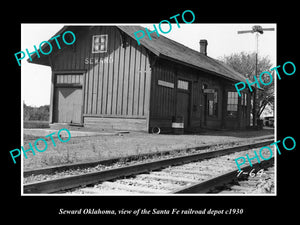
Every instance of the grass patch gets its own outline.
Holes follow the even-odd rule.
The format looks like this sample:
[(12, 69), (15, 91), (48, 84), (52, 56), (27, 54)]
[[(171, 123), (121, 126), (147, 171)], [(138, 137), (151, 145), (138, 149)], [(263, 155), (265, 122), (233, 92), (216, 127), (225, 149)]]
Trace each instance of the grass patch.
[(23, 127), (26, 128), (50, 128), (49, 123), (48, 121), (23, 121)]
[[(31, 152), (27, 152), (28, 159), (24, 159), (24, 169), (35, 169), (50, 166), (73, 163), (78, 163), (105, 160), (110, 159), (150, 153), (164, 152), (178, 149), (193, 148), (204, 145), (240, 141), (251, 142), (250, 137), (256, 137), (270, 134), (272, 131), (237, 131), (233, 132), (214, 132), (195, 135), (155, 135), (143, 133), (135, 133), (131, 132), (130, 134), (115, 136), (92, 136), (72, 137), (68, 142), (64, 143), (60, 142), (56, 135), (53, 136), (57, 147), (54, 147), (50, 138), (40, 137), (29, 135), (24, 135), (24, 148), (29, 149), (29, 141), (33, 146), (36, 139), (41, 138), (45, 139), (47, 141), (48, 147), (46, 151), (42, 152), (36, 152), (33, 156)], [(38, 142), (38, 149), (44, 149), (44, 142)]]

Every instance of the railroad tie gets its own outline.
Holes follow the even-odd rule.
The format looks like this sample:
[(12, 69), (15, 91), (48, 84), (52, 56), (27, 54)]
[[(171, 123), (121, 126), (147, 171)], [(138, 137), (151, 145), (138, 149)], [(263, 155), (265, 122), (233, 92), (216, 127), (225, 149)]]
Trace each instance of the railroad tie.
[(164, 194), (168, 192), (165, 190), (156, 189), (145, 187), (136, 186), (128, 185), (123, 184), (115, 182), (106, 182), (108, 181), (102, 183), (102, 184), (110, 188), (118, 189), (128, 191), (132, 191), (138, 194), (140, 193), (151, 194)]
[(83, 194), (98, 194), (106, 195), (115, 194), (113, 195), (120, 194), (130, 194), (130, 192), (127, 192), (123, 190), (108, 190), (96, 188), (88, 187), (90, 188), (85, 188), (78, 190), (81, 192), (83, 192)]
[(247, 181), (239, 181), (239, 183), (241, 186), (246, 185), (253, 187), (256, 187), (258, 183), (256, 182), (258, 181), (249, 180), (245, 180)]
[(147, 186), (145, 187), (154, 186), (158, 186), (158, 185), (163, 188), (160, 188), (166, 190), (171, 190), (177, 187), (181, 187), (183, 185), (177, 184), (172, 184), (163, 182), (165, 181), (157, 180), (149, 180), (134, 178), (132, 179), (123, 179), (119, 181), (122, 183), (130, 183), (128, 184), (133, 185), (135, 184), (139, 186)]
[(186, 169), (175, 169), (169, 168), (171, 169), (164, 169), (163, 172), (176, 173), (188, 174), (203, 175), (203, 171), (199, 171), (199, 168), (198, 170)]
[(233, 185), (235, 186), (229, 187), (233, 190), (246, 192), (249, 192), (253, 190), (252, 188), (248, 187)]
[(183, 178), (176, 176), (178, 177), (170, 176), (170, 174), (165, 173), (164, 175), (148, 174), (144, 174), (138, 175), (138, 177), (142, 177), (147, 179), (164, 180), (170, 181), (173, 182), (178, 182), (193, 183), (197, 182), (197, 180), (185, 178), (181, 177)]

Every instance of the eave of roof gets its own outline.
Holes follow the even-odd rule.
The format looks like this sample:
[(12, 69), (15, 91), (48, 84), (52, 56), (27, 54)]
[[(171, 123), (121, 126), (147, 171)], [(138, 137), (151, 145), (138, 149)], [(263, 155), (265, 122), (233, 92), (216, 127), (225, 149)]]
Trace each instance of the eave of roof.
[[(189, 48), (177, 42), (167, 38), (160, 34), (158, 38), (156, 33), (150, 33), (151, 41), (145, 33), (145, 37), (139, 40), (142, 45), (159, 57), (163, 57), (198, 69), (210, 72), (233, 81), (241, 81), (246, 82), (246, 78), (228, 66), (224, 64), (219, 61), (214, 59), (199, 52)], [(138, 26), (116, 26), (121, 30), (134, 39), (135, 39), (134, 33), (140, 30), (144, 31), (144, 27)]]

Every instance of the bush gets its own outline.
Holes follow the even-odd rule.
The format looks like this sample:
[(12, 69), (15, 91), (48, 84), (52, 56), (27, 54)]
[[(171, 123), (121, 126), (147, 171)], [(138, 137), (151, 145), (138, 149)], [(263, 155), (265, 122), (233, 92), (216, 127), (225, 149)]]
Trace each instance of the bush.
[(49, 121), (49, 105), (46, 105), (38, 107), (27, 106), (24, 102), (23, 104), (23, 109), (24, 107), (23, 113), (23, 117), (24, 121)]

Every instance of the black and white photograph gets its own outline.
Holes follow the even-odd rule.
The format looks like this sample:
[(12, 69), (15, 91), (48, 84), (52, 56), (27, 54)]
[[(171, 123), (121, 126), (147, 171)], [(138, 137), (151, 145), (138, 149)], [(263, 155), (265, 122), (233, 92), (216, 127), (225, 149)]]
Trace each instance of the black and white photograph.
[[(276, 152), (270, 147), (275, 141), (276, 91), (274, 87), (277, 77), (271, 68), (276, 67), (276, 24), (177, 24), (166, 21), (158, 25), (148, 24), (135, 25), (91, 24), (59, 25), (47, 24), (22, 24), (22, 49), (40, 42), (38, 50), (31, 53), (27, 60), (21, 59), (23, 52), (19, 56), (22, 66), (23, 142), (22, 164), (23, 174), (23, 194), (100, 195), (163, 195), (184, 194), (221, 195), (276, 195)], [(286, 65), (288, 71), (294, 68), (290, 65)]]
[(29, 6), (8, 8), (7, 18), (3, 18), (3, 57), (2, 64), (5, 68), (2, 92), (3, 131), (2, 178), (4, 216), (11, 220), (19, 218), (21, 223), (33, 223), (54, 222), (59, 224), (88, 223), (112, 223), (115, 218), (123, 223), (131, 222), (140, 219), (143, 224), (153, 218), (156, 223), (165, 219), (170, 223), (174, 217), (176, 221), (204, 223), (219, 219), (224, 223), (228, 219), (230, 223), (252, 221), (271, 223), (273, 219), (296, 217), (298, 209), (295, 205), (297, 194), (298, 154), (296, 149), (298, 116), (297, 101), (297, 52), (298, 45), (295, 7), (287, 3), (265, 6), (261, 3), (241, 2), (237, 5), (229, 2), (207, 4), (199, 1), (199, 7), (166, 3), (165, 7), (148, 2), (127, 3), (127, 8), (118, 3), (112, 6), (91, 2), (69, 2), (67, 7), (57, 3), (37, 4), (39, 10), (35, 11), (34, 3), (25, 3)]

